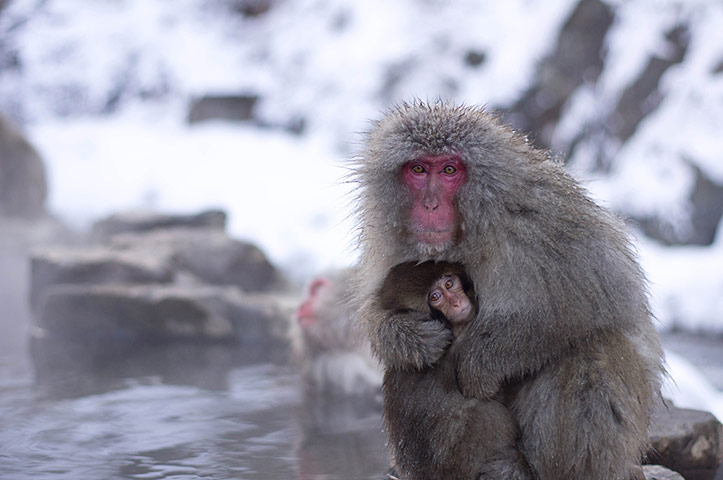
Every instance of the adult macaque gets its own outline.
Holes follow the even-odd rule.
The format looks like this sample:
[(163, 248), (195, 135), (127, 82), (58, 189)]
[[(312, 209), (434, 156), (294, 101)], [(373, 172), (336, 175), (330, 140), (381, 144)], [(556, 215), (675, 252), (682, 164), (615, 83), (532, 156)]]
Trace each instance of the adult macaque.
[(308, 295), (296, 311), (295, 317), (298, 327), (294, 345), (301, 363), (305, 386), (310, 390), (347, 395), (367, 393), (377, 394), (381, 386), (382, 374), (379, 364), (371, 355), (368, 341), (360, 331), (354, 327), (353, 313), (349, 300), (352, 290), (351, 274), (347, 269), (333, 272), (329, 272), (314, 279), (309, 286)]
[[(495, 117), (478, 108), (416, 103), (399, 107), (374, 125), (354, 173), (360, 187), (358, 199), (361, 253), (358, 286), (360, 320), (366, 327), (373, 350), (388, 370), (419, 371), (438, 363), (448, 349), (454, 333), (444, 324), (416, 311), (386, 311), (376, 299), (379, 283), (394, 265), (405, 262), (443, 261), (460, 263), (478, 291), (476, 316), (454, 340), (457, 379), (463, 395), (477, 400), (503, 398), (520, 429), (519, 450), (533, 470), (532, 479), (639, 479), (642, 453), (646, 450), (648, 421), (661, 384), (662, 354), (650, 317), (644, 278), (621, 222), (590, 200), (582, 187), (563, 171), (562, 165), (498, 122)], [(444, 451), (460, 440), (419, 429), (413, 434), (427, 438), (430, 449)], [(425, 401), (424, 391), (411, 390), (399, 405)], [(399, 458), (398, 445), (389, 443)], [(483, 457), (487, 445), (478, 445)]]
[[(411, 480), (442, 479), (493, 479), (522, 480), (530, 478), (530, 472), (516, 446), (519, 432), (515, 420), (508, 409), (498, 399), (484, 400), (463, 397), (455, 373), (458, 353), (455, 342), (436, 365), (421, 370), (409, 369), (387, 368), (384, 376), (384, 418), (390, 444), (395, 445), (394, 457), (395, 475)], [(425, 262), (421, 264), (409, 262), (394, 266), (386, 277), (378, 293), (380, 305), (390, 312), (417, 312), (428, 317), (428, 321), (446, 322), (457, 337), (474, 317), (476, 310), (474, 303), (474, 291), (460, 265), (443, 262)], [(444, 438), (445, 442), (434, 442), (433, 438)]]

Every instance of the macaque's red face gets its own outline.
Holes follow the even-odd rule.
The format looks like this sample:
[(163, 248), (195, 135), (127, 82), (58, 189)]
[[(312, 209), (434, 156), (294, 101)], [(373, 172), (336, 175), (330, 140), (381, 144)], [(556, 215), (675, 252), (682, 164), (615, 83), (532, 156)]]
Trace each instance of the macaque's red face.
[(461, 280), (457, 275), (451, 274), (445, 274), (438, 279), (433, 285), (428, 295), (428, 302), (430, 306), (440, 311), (450, 323), (464, 323), (471, 319), (472, 313), (472, 303), (464, 291), (463, 285)]
[(465, 165), (458, 155), (442, 155), (438, 156), (424, 156), (405, 164), (402, 171), (402, 181), (411, 193), (413, 201), (410, 214), (409, 226), (414, 237), (420, 243), (432, 245), (439, 245), (453, 241), (459, 220), (454, 206), (454, 196), (459, 187), (465, 183), (467, 177)]
[(315, 324), (318, 320), (319, 316), (319, 310), (323, 301), (324, 292), (329, 288), (329, 281), (325, 278), (318, 278), (313, 281), (309, 288), (309, 296), (298, 309), (296, 313), (296, 317), (299, 323), (303, 327), (308, 327)]

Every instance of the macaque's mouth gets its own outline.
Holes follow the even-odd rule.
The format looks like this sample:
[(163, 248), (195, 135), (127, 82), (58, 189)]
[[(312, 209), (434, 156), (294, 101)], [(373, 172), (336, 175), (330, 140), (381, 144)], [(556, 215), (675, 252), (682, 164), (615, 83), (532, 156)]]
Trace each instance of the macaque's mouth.
[(414, 234), (416, 240), (422, 243), (434, 245), (442, 244), (450, 242), (454, 239), (454, 230), (446, 230), (442, 231), (415, 231)]
[(460, 312), (456, 315), (457, 319), (452, 321), (454, 322), (453, 323), (459, 322), (464, 323), (465, 321), (470, 319), (470, 315), (472, 314), (472, 309), (471, 305), (467, 305), (466, 307), (459, 311)]

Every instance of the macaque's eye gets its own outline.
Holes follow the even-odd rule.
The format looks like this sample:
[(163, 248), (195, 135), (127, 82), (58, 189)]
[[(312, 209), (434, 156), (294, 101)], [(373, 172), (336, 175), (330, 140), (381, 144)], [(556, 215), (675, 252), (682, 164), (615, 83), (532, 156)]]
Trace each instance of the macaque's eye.
[(423, 166), (419, 164), (416, 164), (411, 167), (411, 171), (416, 174), (421, 174), (425, 172), (425, 170)]
[(457, 172), (457, 168), (451, 165), (444, 166), (443, 173), (447, 175), (452, 175), (456, 173)]
[(454, 278), (450, 277), (445, 280), (445, 284), (444, 285), (446, 289), (450, 289), (454, 287), (455, 283)]
[(442, 296), (440, 292), (436, 290), (433, 291), (429, 293), (429, 302), (432, 303), (436, 303), (440, 300)]

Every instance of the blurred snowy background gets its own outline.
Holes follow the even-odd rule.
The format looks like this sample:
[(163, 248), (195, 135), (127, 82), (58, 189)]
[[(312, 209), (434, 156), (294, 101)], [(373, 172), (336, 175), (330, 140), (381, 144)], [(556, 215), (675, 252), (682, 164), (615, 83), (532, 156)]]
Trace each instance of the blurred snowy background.
[(387, 105), (404, 100), (442, 98), (496, 109), (540, 146), (552, 148), (586, 184), (596, 198), (630, 220), (638, 237), (642, 259), (650, 277), (655, 313), (663, 327), (723, 332), (723, 166), (723, 4), (716, 0), (510, 0), (506, 1), (382, 0), (0, 0), (0, 112), (23, 130), (42, 155), (48, 174), (47, 210), (80, 230), (97, 218), (119, 210), (151, 208), (169, 212), (186, 212), (208, 207), (226, 208), (232, 235), (256, 242), (289, 277), (303, 282), (320, 269), (351, 264), (356, 258), (344, 164), (353, 154), (369, 119), (378, 117)]

